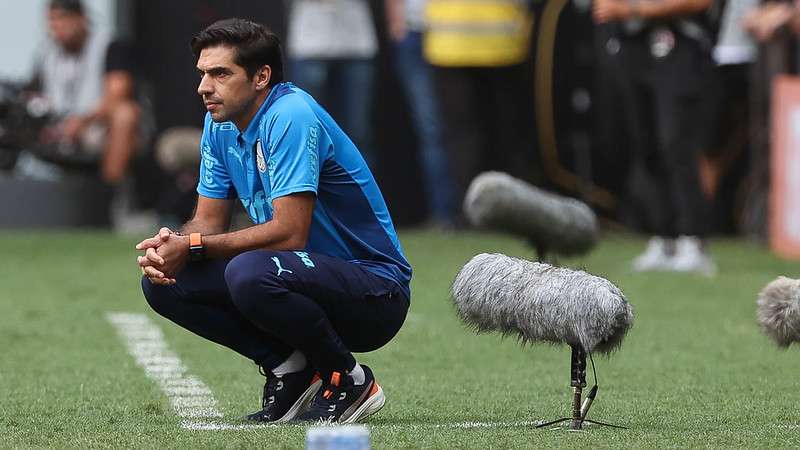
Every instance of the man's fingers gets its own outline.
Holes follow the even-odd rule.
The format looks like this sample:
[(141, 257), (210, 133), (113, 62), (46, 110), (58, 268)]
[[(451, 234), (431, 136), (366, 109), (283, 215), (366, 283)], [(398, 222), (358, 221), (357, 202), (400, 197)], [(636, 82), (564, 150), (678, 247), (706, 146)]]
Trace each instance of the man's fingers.
[(146, 266), (144, 267), (143, 268), (143, 273), (149, 278), (156, 278), (161, 279), (165, 278), (165, 274), (151, 266)]
[(171, 279), (165, 279), (148, 277), (148, 280), (153, 284), (165, 286), (173, 284), (175, 284), (169, 280)]
[(595, 22), (598, 23), (602, 24), (608, 22), (608, 16), (605, 10), (601, 11), (595, 11), (593, 15), (594, 19)]
[(137, 256), (137, 263), (142, 269), (146, 266), (150, 266), (153, 264), (152, 263), (147, 257), (143, 256)]
[(161, 266), (166, 263), (165, 259), (159, 255), (156, 249), (168, 240), (173, 231), (166, 227), (162, 227), (154, 237), (142, 241), (136, 245), (136, 249), (141, 250), (145, 250), (145, 255), (137, 257), (137, 261), (144, 275), (148, 278), (151, 283), (159, 285), (172, 285), (176, 283), (176, 279), (167, 277), (164, 273), (153, 266)]
[(166, 241), (169, 237), (169, 235), (173, 233), (172, 232), (169, 228), (165, 227), (162, 227), (159, 231), (159, 236), (162, 241)]
[(153, 248), (157, 247), (162, 243), (167, 240), (173, 231), (166, 227), (162, 227), (159, 231), (154, 237), (146, 239), (137, 244), (135, 248), (138, 250), (144, 250), (149, 248)]
[[(161, 273), (149, 266), (142, 266), (141, 269), (142, 274), (148, 279), (150, 283), (160, 285), (165, 285), (174, 284), (175, 281), (173, 279), (163, 278), (163, 274), (161, 274), (161, 277), (155, 275)], [(146, 258), (140, 256), (141, 260), (148, 261)], [(153, 270), (147, 270), (151, 268)]]
[(592, 15), (595, 22), (600, 23), (604, 23), (608, 21), (608, 12), (609, 8), (603, 3), (599, 3), (593, 8)]
[(157, 252), (155, 248), (148, 248), (145, 254), (146, 258), (150, 260), (150, 261), (159, 265), (164, 265), (165, 261)]
[(135, 248), (138, 250), (144, 250), (148, 248), (154, 248), (158, 246), (162, 242), (159, 237), (149, 238), (144, 240), (137, 244)]
[(141, 267), (153, 266), (154, 267), (161, 265), (151, 260), (146, 256), (137, 256), (137, 264)]

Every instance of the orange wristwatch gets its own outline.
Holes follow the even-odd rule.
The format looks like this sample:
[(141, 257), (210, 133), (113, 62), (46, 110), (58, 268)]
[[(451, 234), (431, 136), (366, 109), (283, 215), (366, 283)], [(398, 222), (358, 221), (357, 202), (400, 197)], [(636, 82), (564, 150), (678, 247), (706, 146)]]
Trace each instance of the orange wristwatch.
[(191, 233), (189, 236), (189, 241), (190, 245), (189, 250), (189, 258), (191, 262), (196, 262), (205, 260), (205, 248), (202, 242), (202, 237), (201, 233)]

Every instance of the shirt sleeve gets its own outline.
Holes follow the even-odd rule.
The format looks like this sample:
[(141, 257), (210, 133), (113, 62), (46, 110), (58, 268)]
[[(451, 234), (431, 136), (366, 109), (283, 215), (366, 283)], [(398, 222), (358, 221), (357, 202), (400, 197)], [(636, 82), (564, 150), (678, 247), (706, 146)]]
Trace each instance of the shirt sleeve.
[(228, 172), (218, 148), (213, 131), (213, 123), (207, 113), (200, 148), (201, 155), (200, 162), (200, 175), (197, 190), (198, 194), (211, 198), (220, 199), (233, 198), (233, 192), (231, 180)]
[(133, 47), (128, 43), (123, 41), (115, 40), (109, 44), (106, 52), (105, 73), (116, 71), (134, 72), (134, 66)]
[(317, 192), (322, 163), (327, 155), (329, 139), (320, 122), (308, 108), (297, 107), (278, 114), (270, 127), (268, 135), (268, 170), (272, 199), (300, 192)]
[(32, 74), (25, 85), (25, 91), (41, 92), (44, 88), (43, 83), (43, 73), (45, 54), (45, 44), (39, 44), (34, 53), (33, 58)]

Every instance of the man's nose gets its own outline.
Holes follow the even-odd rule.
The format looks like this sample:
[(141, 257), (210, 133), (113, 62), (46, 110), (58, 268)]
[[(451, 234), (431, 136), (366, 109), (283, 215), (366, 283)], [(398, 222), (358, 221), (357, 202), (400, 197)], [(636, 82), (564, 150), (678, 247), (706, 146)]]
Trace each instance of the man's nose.
[(197, 89), (198, 94), (202, 96), (209, 94), (213, 92), (212, 84), (210, 78), (207, 74), (204, 74), (201, 79)]

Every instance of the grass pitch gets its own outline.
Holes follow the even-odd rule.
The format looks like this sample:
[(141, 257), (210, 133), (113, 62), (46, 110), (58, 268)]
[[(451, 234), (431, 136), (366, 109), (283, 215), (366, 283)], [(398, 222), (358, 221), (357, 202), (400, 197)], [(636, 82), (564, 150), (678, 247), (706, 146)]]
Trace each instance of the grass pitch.
[[(693, 275), (629, 273), (629, 260), (644, 246), (641, 240), (616, 235), (607, 237), (589, 257), (563, 262), (607, 277), (619, 285), (635, 308), (635, 324), (619, 351), (610, 358), (596, 358), (600, 390), (589, 417), (628, 426), (628, 431), (592, 427), (584, 432), (536, 430), (529, 423), (569, 415), (569, 349), (556, 346), (520, 347), (514, 340), (472, 333), (460, 324), (448, 299), (448, 286), (459, 269), (475, 253), (490, 251), (531, 258), (533, 253), (518, 241), (495, 235), (475, 234), (445, 235), (424, 231), (406, 231), (400, 236), (414, 269), (412, 309), (403, 329), (394, 341), (379, 351), (358, 358), (373, 367), (387, 395), (387, 406), (369, 421), (373, 447), (384, 448), (708, 447), (767, 448), (800, 446), (799, 382), (800, 354), (796, 348), (780, 351), (758, 332), (754, 314), (756, 293), (777, 275), (800, 276), (800, 264), (777, 260), (762, 247), (741, 241), (714, 241), (712, 248), (721, 270), (713, 280)], [(240, 423), (240, 417), (258, 407), (263, 380), (251, 362), (182, 330), (149, 312), (139, 290), (133, 245), (138, 239), (89, 232), (49, 234), (0, 233), (0, 448), (62, 447), (235, 447), (302, 448), (305, 427), (281, 426), (253, 430), (199, 431), (183, 430), (166, 397), (135, 363), (104, 313), (111, 311), (145, 312), (163, 330), (166, 340), (190, 371), (210, 387), (227, 422)]]

